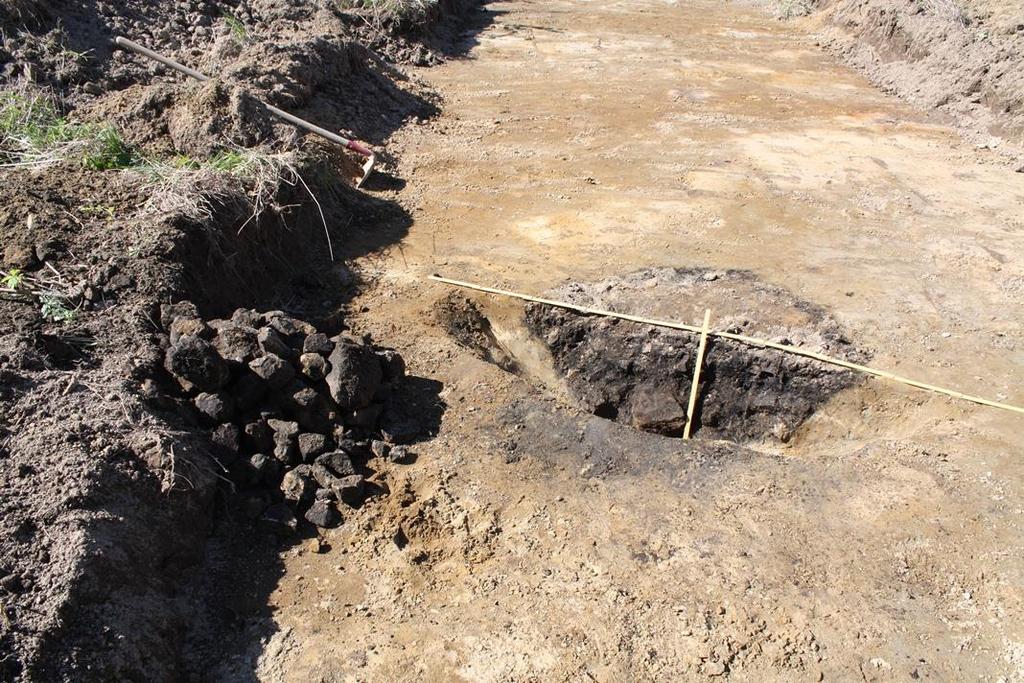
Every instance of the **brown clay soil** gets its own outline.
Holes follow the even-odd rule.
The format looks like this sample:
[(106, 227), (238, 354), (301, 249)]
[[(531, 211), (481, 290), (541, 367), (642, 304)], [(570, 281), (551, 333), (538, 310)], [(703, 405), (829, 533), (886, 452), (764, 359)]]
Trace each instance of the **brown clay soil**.
[[(344, 268), (325, 259), (322, 226), (298, 189), (279, 203), (304, 203), (237, 236), (248, 207), (218, 206), (214, 223), (132, 213), (148, 190), (128, 173), (111, 188), (81, 174), (37, 173), (5, 184), (6, 233), (39, 252), (47, 226), (25, 229), (26, 211), (57, 226), (56, 266), (105, 293), (69, 329), (46, 323), (5, 302), (1, 463), (4, 520), (0, 673), (13, 680), (377, 681), (862, 680), (1024, 680), (1024, 594), (1020, 416), (873, 380), (832, 383), (784, 434), (769, 428), (721, 442), (712, 428), (687, 442), (593, 415), (565, 386), (569, 358), (540, 343), (522, 304), (459, 291), (462, 305), (483, 312), (467, 324), (491, 342), (489, 354), (450, 334), (443, 312), (452, 289), (425, 279), (432, 272), (526, 292), (600, 295), (604, 283), (649, 270), (743, 274), (741, 291), (719, 276), (700, 298), (606, 298), (694, 324), (705, 306), (725, 320), (834, 351), (839, 336), (872, 365), (1010, 403), (1023, 404), (1024, 176), (947, 124), (886, 93), (815, 45), (814, 26), (778, 22), (759, 7), (706, 0), (512, 1), (489, 3), (439, 44), (381, 40), (381, 51), (424, 66), (396, 68), (359, 47), (381, 39), (340, 32), (340, 19), (272, 2), (243, 3), (250, 30), (286, 33), (288, 48), (271, 60), (255, 45), (203, 51), (228, 35), (219, 22), (181, 46), (152, 30), (157, 46), (209, 68), (237, 68), (258, 94), (325, 120), (348, 117), (387, 152), (388, 165), (364, 193), (317, 183)], [(154, 408), (143, 382), (161, 380), (155, 303), (183, 297), (197, 302), (204, 317), (225, 316), (236, 306), (274, 308), (384, 342), (407, 359), (410, 401), (431, 425), (406, 464), (378, 463), (374, 481), (384, 494), (349, 512), (339, 528), (283, 538), (256, 528), (204, 461), (205, 433), (174, 412)], [(293, 144), (286, 129), (246, 124), (250, 91), (231, 80), (200, 88), (124, 63), (108, 72), (72, 74), (66, 83), (80, 111), (113, 118), (128, 101), (153, 120), (127, 132), (137, 144), (201, 154), (207, 136), (283, 150)], [(210, 127), (177, 126), (197, 112), (209, 112)], [(75, 211), (107, 204), (124, 220)], [(116, 93), (94, 97), (85, 85), (98, 78)], [(735, 292), (773, 293), (753, 308)], [(288, 90), (308, 76), (317, 88)]]
[(804, 22), (804, 27), (815, 32), (828, 50), (858, 68), (885, 91), (896, 93), (918, 106), (938, 113), (943, 120), (957, 126), (977, 145), (998, 149), (1020, 168), (1024, 168), (1024, 5), (1003, 0), (827, 0), (815, 4), (818, 11)]

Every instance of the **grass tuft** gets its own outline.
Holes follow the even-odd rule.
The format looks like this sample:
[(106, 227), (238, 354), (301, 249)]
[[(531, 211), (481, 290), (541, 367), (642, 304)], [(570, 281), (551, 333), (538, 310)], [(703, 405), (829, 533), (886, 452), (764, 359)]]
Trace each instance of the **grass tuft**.
[(295, 166), (293, 153), (271, 154), (248, 149), (227, 149), (218, 152), (208, 159), (198, 160), (186, 155), (179, 155), (166, 160), (149, 161), (139, 169), (148, 175), (154, 187), (146, 208), (148, 213), (177, 213), (198, 221), (211, 219), (215, 203), (241, 196), (245, 197), (252, 211), (251, 222), (268, 209), (278, 209), (274, 200), (282, 185), (295, 185), (298, 181), (298, 172)]
[(229, 13), (225, 13), (223, 16), (225, 23), (229, 29), (233, 38), (238, 42), (243, 44), (248, 42), (250, 37), (249, 32), (241, 20)]
[(9, 166), (50, 164), (65, 160), (74, 160), (93, 170), (106, 170), (126, 168), (139, 162), (137, 154), (122, 138), (116, 128), (108, 124), (96, 124), (75, 122), (60, 114), (55, 98), (43, 91), (20, 88), (0, 91), (0, 164)]

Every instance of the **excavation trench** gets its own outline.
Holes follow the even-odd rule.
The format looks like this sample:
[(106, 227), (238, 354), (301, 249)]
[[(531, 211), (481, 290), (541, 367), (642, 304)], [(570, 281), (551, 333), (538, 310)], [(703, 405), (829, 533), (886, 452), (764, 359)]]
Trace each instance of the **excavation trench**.
[[(455, 293), (438, 304), (438, 317), (453, 337), (481, 357), (546, 388), (588, 412), (642, 430), (668, 436), (682, 436), (687, 420), (686, 411), (697, 355), (699, 334), (577, 312), (534, 302), (517, 315), (518, 308)], [(766, 284), (747, 271), (667, 268), (644, 270), (591, 283), (570, 283), (555, 290), (550, 297), (576, 305), (688, 323), (699, 320), (704, 309), (712, 309), (714, 329), (754, 336), (859, 363), (868, 355), (854, 346), (838, 323), (821, 308), (779, 287)], [(696, 437), (746, 442), (770, 438), (787, 442), (797, 428), (826, 401), (858, 380), (851, 372), (775, 350), (712, 337), (705, 355), (692, 431)]]

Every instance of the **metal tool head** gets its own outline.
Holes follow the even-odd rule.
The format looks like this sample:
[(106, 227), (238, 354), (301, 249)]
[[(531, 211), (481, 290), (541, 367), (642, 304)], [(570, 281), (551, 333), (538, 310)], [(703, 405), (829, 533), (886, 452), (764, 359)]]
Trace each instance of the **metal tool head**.
[(363, 184), (371, 174), (376, 162), (376, 154), (371, 153), (361, 167), (363, 172), (361, 178), (357, 181), (356, 186), (357, 188), (361, 188)]

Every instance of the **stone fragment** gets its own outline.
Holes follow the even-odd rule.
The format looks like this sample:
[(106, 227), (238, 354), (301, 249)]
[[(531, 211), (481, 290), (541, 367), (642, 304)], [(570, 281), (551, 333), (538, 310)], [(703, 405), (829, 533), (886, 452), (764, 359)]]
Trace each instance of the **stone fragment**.
[(295, 532), (298, 527), (298, 521), (294, 513), (288, 505), (284, 503), (275, 503), (262, 512), (260, 519), (260, 523), (271, 531), (288, 533)]
[(402, 379), (405, 375), (406, 369), (404, 360), (398, 352), (392, 349), (386, 349), (381, 351), (377, 354), (380, 359), (384, 377), (384, 380), (389, 382)]
[(291, 358), (295, 354), (278, 331), (271, 327), (266, 326), (259, 329), (257, 335), (257, 341), (259, 346), (263, 353), (276, 355), (282, 358)]
[(283, 433), (290, 437), (297, 437), (299, 430), (299, 425), (295, 422), (271, 418), (266, 420), (268, 426), (276, 433)]
[(239, 325), (257, 329), (263, 326), (265, 322), (262, 315), (251, 309), (240, 308), (235, 310), (231, 317), (231, 321)]
[(298, 437), (298, 446), (300, 454), (304, 462), (310, 462), (325, 451), (327, 444), (327, 438), (323, 434), (315, 433), (301, 433)]
[(285, 360), (274, 354), (266, 354), (249, 362), (249, 367), (255, 375), (264, 380), (270, 389), (279, 390), (288, 384), (295, 377), (295, 371)]
[(407, 446), (403, 445), (398, 445), (391, 448), (388, 458), (391, 462), (402, 463), (409, 461), (411, 454)]
[(269, 326), (273, 328), (287, 339), (290, 344), (297, 343), (301, 349), (302, 340), (307, 336), (316, 333), (315, 328), (310, 324), (287, 315), (281, 311), (272, 311), (266, 313), (264, 316)]
[(370, 444), (370, 448), (373, 455), (378, 458), (387, 458), (392, 447), (387, 442), (380, 440), (372, 440)]
[(161, 326), (164, 330), (169, 332), (172, 324), (178, 318), (186, 318), (195, 319), (199, 317), (197, 307), (191, 302), (187, 301), (183, 301), (172, 304), (161, 304), (159, 312), (159, 321)]
[(227, 365), (214, 349), (212, 345), (199, 337), (187, 336), (181, 338), (177, 344), (169, 347), (165, 356), (165, 368), (187, 392), (193, 389), (209, 392), (215, 392), (226, 384), (230, 375)]
[(361, 475), (355, 474), (339, 478), (333, 487), (331, 487), (338, 499), (351, 507), (357, 507), (362, 504), (364, 499), (365, 485), (365, 478)]
[(341, 450), (323, 454), (315, 458), (315, 464), (326, 467), (332, 474), (338, 477), (343, 477), (357, 474), (349, 455)]
[(280, 489), (286, 500), (302, 505), (310, 503), (314, 498), (317, 487), (316, 483), (311, 474), (311, 467), (307, 465), (299, 465), (283, 475)]
[(212, 393), (204, 392), (197, 395), (193, 400), (194, 405), (201, 415), (213, 422), (217, 423), (226, 422), (231, 419), (233, 412), (233, 401), (228, 395), (223, 392)]
[(353, 409), (369, 406), (383, 379), (383, 373), (379, 359), (369, 346), (359, 344), (347, 338), (338, 338), (329, 359), (330, 366), (326, 378), (332, 398), (343, 408)]
[(307, 336), (304, 340), (302, 350), (304, 354), (312, 353), (326, 356), (330, 354), (333, 350), (334, 345), (325, 333), (315, 333)]
[(209, 324), (217, 331), (214, 341), (214, 346), (224, 359), (241, 364), (246, 364), (259, 356), (261, 352), (257, 339), (257, 333), (256, 329), (228, 321), (214, 321)]
[(315, 526), (323, 528), (333, 528), (339, 525), (342, 521), (341, 515), (338, 511), (336, 506), (333, 502), (326, 500), (317, 500), (311, 506), (304, 515), (305, 519)]
[(232, 453), (237, 453), (240, 449), (240, 430), (236, 425), (229, 423), (225, 423), (217, 426), (211, 433), (211, 439), (215, 444)]
[(338, 479), (327, 467), (321, 464), (313, 464), (310, 471), (319, 486), (323, 488), (333, 488)]
[(3, 262), (5, 269), (9, 269), (30, 270), (36, 263), (36, 254), (33, 246), (27, 243), (11, 242), (4, 247)]
[(299, 359), (299, 364), (302, 374), (313, 381), (317, 381), (321, 380), (326, 376), (328, 365), (324, 357), (317, 353), (303, 353)]
[(195, 318), (178, 317), (171, 323), (168, 331), (170, 344), (174, 345), (178, 344), (181, 338), (185, 336), (194, 336), (207, 339), (211, 336), (211, 330), (202, 320)]
[(289, 387), (290, 397), (292, 402), (297, 408), (309, 410), (315, 408), (319, 402), (320, 397), (317, 391), (301, 382), (295, 381)]

